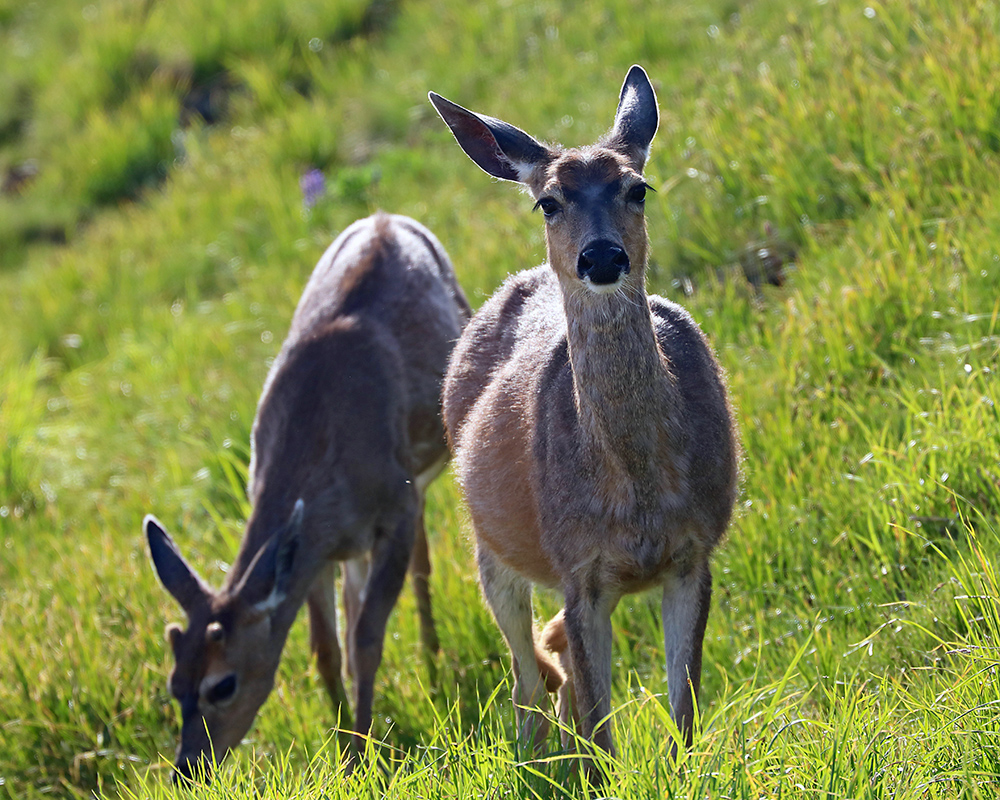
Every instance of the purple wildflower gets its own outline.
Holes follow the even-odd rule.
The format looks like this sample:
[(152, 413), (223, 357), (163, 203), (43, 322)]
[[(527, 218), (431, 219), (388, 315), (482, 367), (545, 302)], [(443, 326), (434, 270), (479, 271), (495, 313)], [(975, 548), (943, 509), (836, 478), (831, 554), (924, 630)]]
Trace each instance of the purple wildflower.
[(324, 175), (320, 170), (313, 168), (302, 175), (300, 179), (300, 186), (303, 196), (303, 203), (306, 210), (312, 207), (324, 196), (326, 189)]

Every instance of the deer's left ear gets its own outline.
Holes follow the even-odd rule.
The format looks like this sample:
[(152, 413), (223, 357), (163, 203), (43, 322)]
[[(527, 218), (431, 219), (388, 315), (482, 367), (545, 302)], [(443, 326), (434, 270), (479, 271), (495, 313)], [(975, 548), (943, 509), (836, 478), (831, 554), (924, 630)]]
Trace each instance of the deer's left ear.
[(150, 513), (143, 521), (143, 529), (147, 537), (152, 563), (161, 582), (170, 594), (174, 597), (189, 616), (200, 606), (208, 602), (210, 591), (195, 571), (182, 556), (178, 547), (158, 520)]
[(613, 128), (606, 138), (606, 144), (628, 157), (637, 171), (641, 172), (648, 158), (650, 145), (658, 128), (658, 107), (654, 90), (644, 69), (640, 66), (634, 65), (626, 76), (621, 92)]

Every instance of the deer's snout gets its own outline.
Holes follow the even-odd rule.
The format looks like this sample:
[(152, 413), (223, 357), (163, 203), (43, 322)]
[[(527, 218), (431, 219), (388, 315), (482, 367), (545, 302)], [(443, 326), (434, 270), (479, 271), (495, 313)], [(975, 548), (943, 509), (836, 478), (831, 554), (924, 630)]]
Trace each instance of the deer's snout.
[(193, 757), (179, 757), (175, 764), (173, 775), (173, 781), (174, 785), (184, 785), (197, 778), (202, 778), (207, 782), (209, 779), (209, 773), (207, 760), (202, 757), (197, 756)]
[[(182, 746), (177, 749), (172, 779), (174, 785), (189, 785), (193, 782), (203, 782), (207, 784), (211, 782), (214, 760), (211, 749), (205, 749), (199, 746), (193, 747)], [(199, 719), (200, 724), (204, 725), (203, 719)]]
[(606, 286), (617, 283), (621, 277), (630, 271), (630, 262), (627, 252), (620, 246), (604, 239), (589, 244), (579, 255), (577, 270), (578, 276), (582, 279), (588, 279), (593, 284), (599, 286)]

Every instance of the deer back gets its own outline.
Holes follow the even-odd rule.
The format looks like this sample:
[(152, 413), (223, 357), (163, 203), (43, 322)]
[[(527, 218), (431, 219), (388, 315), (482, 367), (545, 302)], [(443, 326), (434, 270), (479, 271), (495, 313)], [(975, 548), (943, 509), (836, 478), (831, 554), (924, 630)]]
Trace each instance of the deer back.
[[(381, 213), (350, 225), (330, 246), (319, 261), (300, 299), (286, 340), (268, 375), (255, 425), (254, 443), (255, 453), (266, 436), (260, 417), (272, 384), (303, 340), (312, 339), (334, 320), (350, 317), (377, 334), (383, 349), (391, 351), (402, 370), (400, 384), (407, 409), (407, 423), (414, 470), (418, 472), (442, 455), (443, 428), (440, 418), (440, 392), (450, 353), (471, 313), (446, 252), (428, 229), (408, 217)], [(251, 482), (255, 481), (257, 470), (251, 469)]]

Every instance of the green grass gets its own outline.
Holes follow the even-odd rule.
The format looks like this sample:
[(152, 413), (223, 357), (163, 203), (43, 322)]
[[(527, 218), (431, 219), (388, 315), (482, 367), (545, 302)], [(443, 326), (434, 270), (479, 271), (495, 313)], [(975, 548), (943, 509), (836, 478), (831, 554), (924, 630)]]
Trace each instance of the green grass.
[[(994, 2), (813, 3), (547, 0), (476, 6), (456, 1), (282, 2), (0, 1), (0, 181), (28, 162), (38, 176), (0, 196), (0, 756), (0, 796), (172, 797), (167, 770), (179, 727), (166, 685), (171, 662), (162, 627), (181, 615), (150, 570), (139, 524), (154, 510), (205, 576), (217, 584), (241, 537), (249, 430), (261, 384), (314, 262), (338, 230), (377, 208), (412, 215), (432, 228), (448, 249), (470, 299), (477, 307), (507, 274), (543, 259), (542, 223), (522, 194), (483, 175), (459, 151), (425, 99), (429, 89), (565, 145), (593, 141), (609, 124), (627, 66), (642, 62), (658, 88), (662, 120), (647, 173), (658, 192), (648, 201), (653, 290), (683, 301), (710, 336), (727, 371), (745, 448), (739, 513), (715, 561), (715, 601), (706, 639), (700, 735), (680, 764), (671, 769), (657, 597), (627, 597), (615, 614), (615, 727), (619, 759), (602, 762), (616, 797), (996, 797), (1000, 761), (996, 718), (1000, 531), (1000, 163), (1000, 5)], [(587, 793), (553, 737), (550, 753), (533, 761), (513, 748), (507, 650), (480, 598), (459, 491), (448, 476), (433, 486), (428, 510), (441, 652), (439, 689), (428, 687), (410, 592), (394, 614), (376, 694), (376, 750), (350, 778), (340, 774), (333, 718), (309, 657), (306, 625), (294, 626), (274, 690), (245, 743), (204, 797), (578, 797)], [(753, 290), (738, 265), (761, 246), (798, 254), (784, 287)], [(328, 194), (306, 210), (298, 179), (310, 167), (325, 172)]]

